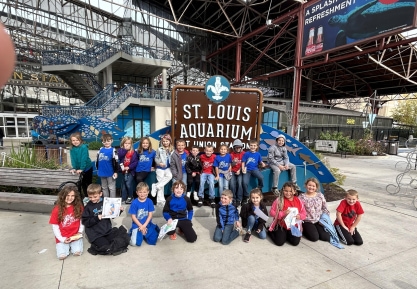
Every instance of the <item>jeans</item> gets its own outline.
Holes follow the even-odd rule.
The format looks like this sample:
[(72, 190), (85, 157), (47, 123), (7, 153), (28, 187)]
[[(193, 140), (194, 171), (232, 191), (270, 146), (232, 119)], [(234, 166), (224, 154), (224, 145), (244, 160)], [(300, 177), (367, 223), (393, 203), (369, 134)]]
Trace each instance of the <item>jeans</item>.
[(248, 171), (243, 177), (243, 191), (244, 197), (249, 197), (248, 185), (249, 185), (250, 180), (251, 176), (253, 176), (258, 179), (258, 186), (259, 188), (263, 188), (263, 176), (259, 169), (254, 169), (256, 170)]
[(229, 181), (227, 180), (223, 177), (219, 177), (218, 181), (219, 185), (219, 195), (221, 195), (221, 193), (225, 190), (229, 189)]
[[(247, 228), (246, 228), (248, 232), (253, 230), (252, 229), (255, 227), (256, 229), (258, 225), (258, 222), (255, 216), (251, 215), (250, 215), (247, 220)], [(259, 238), (262, 239), (266, 239), (266, 232), (265, 228), (261, 228), (263, 229), (258, 233)]]
[(122, 201), (125, 201), (129, 196), (129, 198), (133, 198), (133, 177), (131, 173), (126, 173), (128, 174), (123, 174), (123, 180), (121, 185), (122, 197)]
[(74, 241), (67, 244), (62, 242), (56, 243), (56, 247), (57, 255), (58, 259), (61, 255), (68, 256), (70, 252), (70, 250), (73, 254), (77, 252), (83, 253), (83, 238), (79, 238), (81, 239)]
[(209, 197), (210, 199), (214, 199), (215, 198), (215, 194), (214, 189), (215, 178), (213, 174), (202, 173), (200, 179), (200, 185), (199, 189), (198, 194), (199, 197), (204, 198), (204, 187), (207, 180), (209, 184)]
[(233, 193), (234, 199), (236, 201), (242, 201), (243, 195), (243, 185), (242, 183), (243, 177), (242, 173), (241, 173), (237, 175), (234, 173), (232, 173), (232, 177), (229, 184), (230, 188)]
[(232, 224), (227, 224), (229, 225), (225, 225), (223, 232), (220, 227), (217, 226), (214, 233), (213, 240), (216, 242), (220, 242), (225, 245), (227, 245), (229, 244), (235, 239), (239, 236), (239, 231), (235, 230), (234, 229), (234, 225)]

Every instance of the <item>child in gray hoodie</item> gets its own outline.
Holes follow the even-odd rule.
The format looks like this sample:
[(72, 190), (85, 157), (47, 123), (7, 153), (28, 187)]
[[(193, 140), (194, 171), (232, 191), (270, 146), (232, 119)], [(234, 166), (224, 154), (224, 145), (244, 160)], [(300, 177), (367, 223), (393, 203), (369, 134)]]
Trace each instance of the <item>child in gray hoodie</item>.
[(286, 139), (284, 135), (281, 134), (276, 137), (276, 144), (269, 147), (267, 159), (270, 167), (273, 171), (273, 184), (272, 191), (275, 195), (279, 193), (277, 188), (278, 186), (279, 176), (282, 170), (283, 171), (289, 170), (290, 172), (291, 181), (293, 182), (297, 190), (300, 188), (297, 185), (296, 171), (296, 167), (291, 163), (289, 161), (287, 150), (285, 146)]

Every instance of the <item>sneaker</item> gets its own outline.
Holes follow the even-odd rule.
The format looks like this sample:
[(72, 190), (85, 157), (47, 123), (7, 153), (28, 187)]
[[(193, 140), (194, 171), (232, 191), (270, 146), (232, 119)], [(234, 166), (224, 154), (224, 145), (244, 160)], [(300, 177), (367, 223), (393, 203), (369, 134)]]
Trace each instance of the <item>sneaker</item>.
[(272, 191), (272, 192), (275, 196), (279, 196), (280, 194), (279, 190), (275, 187), (273, 187), (271, 191)]
[(153, 198), (154, 197), (155, 197), (157, 193), (157, 188), (156, 184), (152, 184), (151, 194)]
[(170, 239), (172, 240), (176, 240), (177, 238), (177, 236), (175, 232), (174, 234), (170, 235), (169, 236)]
[(248, 198), (246, 197), (244, 197), (241, 204), (242, 206), (248, 203)]
[(193, 192), (193, 197), (195, 201), (199, 201), (198, 193), (196, 192), (197, 191)]
[(210, 204), (211, 208), (215, 208), (215, 200), (214, 199), (210, 199)]
[(299, 186), (298, 186), (296, 182), (293, 182), (294, 185), (296, 190), (299, 191), (301, 190)]
[(200, 207), (202, 207), (203, 203), (203, 198), (199, 197), (197, 206)]
[(164, 207), (165, 205), (165, 201), (163, 202), (157, 202), (157, 207)]
[(247, 232), (244, 237), (244, 242), (248, 242), (247, 243), (249, 242), (251, 237), (251, 233)]
[(132, 198), (130, 197), (129, 196), (125, 202), (125, 204), (131, 204), (132, 202)]
[(191, 195), (191, 192), (187, 192), (186, 195), (189, 199)]

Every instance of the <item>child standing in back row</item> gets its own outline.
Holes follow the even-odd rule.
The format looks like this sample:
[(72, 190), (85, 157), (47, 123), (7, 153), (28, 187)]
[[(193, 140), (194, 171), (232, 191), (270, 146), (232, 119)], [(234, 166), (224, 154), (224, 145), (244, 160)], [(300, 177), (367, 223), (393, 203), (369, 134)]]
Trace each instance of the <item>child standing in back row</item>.
[(173, 152), (173, 148), (171, 136), (168, 134), (164, 134), (161, 139), (161, 147), (158, 148), (156, 152), (155, 161), (157, 166), (156, 169), (156, 176), (158, 181), (156, 184), (152, 184), (152, 189), (151, 194), (153, 197), (157, 196), (157, 206), (162, 207), (165, 205), (164, 188), (167, 183), (172, 180), (172, 175), (170, 165), (171, 156)]
[(262, 157), (258, 151), (258, 142), (255, 140), (251, 140), (249, 144), (250, 150), (245, 153), (242, 158), (242, 173), (244, 174), (243, 179), (243, 189), (244, 195), (242, 203), (242, 206), (248, 202), (249, 193), (248, 188), (251, 176), (253, 176), (258, 179), (258, 184), (257, 188), (259, 188), (262, 192), (263, 184), (263, 176), (258, 167), (259, 164), (262, 168), (266, 166), (265, 165), (262, 160)]
[[(186, 185), (187, 181), (187, 177), (186, 170), (185, 166), (188, 153), (185, 149), (185, 140), (181, 139), (180, 139), (176, 141), (176, 149), (173, 153), (172, 152), (170, 166), (171, 164), (172, 181), (174, 182), (177, 180), (182, 180)], [(186, 196), (190, 197), (189, 195)]]
[(202, 173), (200, 179), (200, 184), (198, 196), (199, 196), (198, 207), (201, 207), (203, 204), (205, 183), (208, 182), (209, 186), (209, 195), (210, 205), (213, 209), (215, 206), (215, 193), (214, 189), (215, 177), (213, 171), (213, 165), (216, 157), (213, 153), (214, 149), (212, 145), (207, 145), (205, 148), (205, 154), (201, 155), (200, 158), (202, 165)]
[[(202, 165), (200, 159), (198, 146), (193, 146), (191, 150), (191, 154), (187, 157), (186, 161), (187, 181), (187, 196), (190, 197), (191, 195), (191, 188), (193, 187), (194, 192), (193, 194), (193, 198), (195, 201), (199, 201), (198, 192), (200, 184), (200, 177), (202, 170)], [(194, 183), (194, 188), (193, 186)]]
[(118, 157), (120, 161), (120, 170), (123, 176), (122, 185), (122, 202), (125, 202), (127, 204), (131, 204), (133, 197), (133, 182), (135, 174), (136, 167), (138, 162), (137, 154), (133, 148), (133, 142), (131, 137), (124, 137), (121, 142), (120, 147), (118, 151)]
[(87, 197), (87, 187), (92, 183), (93, 169), (92, 162), (89, 156), (88, 145), (84, 144), (80, 133), (76, 131), (76, 133), (71, 134), (70, 138), (71, 142), (70, 155), (72, 168), (70, 171), (74, 174), (76, 173), (83, 176), (81, 185), (84, 197)]
[(153, 163), (155, 158), (156, 152), (152, 149), (152, 145), (150, 139), (147, 137), (143, 137), (140, 141), (140, 143), (137, 150), (138, 158), (138, 162), (136, 167), (135, 176), (136, 183), (138, 184), (145, 181), (149, 173), (154, 169), (153, 167)]
[(339, 205), (336, 210), (336, 220), (334, 224), (337, 232), (339, 236), (341, 242), (347, 245), (362, 245), (363, 241), (361, 236), (356, 228), (362, 217), (364, 211), (358, 199), (358, 192), (354, 190), (347, 190), (345, 198)]
[(97, 167), (97, 174), (100, 178), (104, 197), (116, 198), (116, 183), (118, 167), (118, 156), (116, 152), (116, 149), (112, 147), (113, 137), (109, 134), (104, 134), (102, 137), (102, 142), (105, 147), (101, 147), (97, 154), (96, 169)]
[(229, 188), (229, 183), (231, 176), (230, 172), (231, 170), (231, 162), (232, 162), (230, 154), (227, 153), (228, 149), (229, 148), (225, 145), (221, 145), (219, 151), (219, 155), (216, 156), (213, 166), (215, 167), (216, 175), (216, 179), (218, 180), (219, 186), (219, 193), (221, 194), (224, 190), (228, 190)]

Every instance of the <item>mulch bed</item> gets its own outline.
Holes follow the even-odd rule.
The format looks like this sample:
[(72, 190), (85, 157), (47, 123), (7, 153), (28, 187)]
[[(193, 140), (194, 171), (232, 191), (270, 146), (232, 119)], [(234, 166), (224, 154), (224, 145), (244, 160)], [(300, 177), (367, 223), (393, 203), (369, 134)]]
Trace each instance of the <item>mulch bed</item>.
[[(345, 196), (346, 191), (344, 189), (337, 185), (333, 184), (323, 184), (324, 194), (325, 197), (327, 202), (337, 201), (342, 200)], [(263, 194), (263, 200), (266, 204), (267, 206), (271, 206), (276, 197), (273, 193), (269, 192)]]

